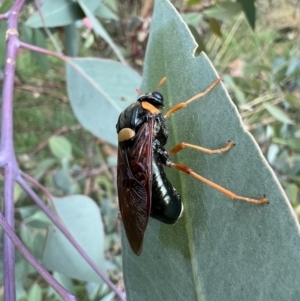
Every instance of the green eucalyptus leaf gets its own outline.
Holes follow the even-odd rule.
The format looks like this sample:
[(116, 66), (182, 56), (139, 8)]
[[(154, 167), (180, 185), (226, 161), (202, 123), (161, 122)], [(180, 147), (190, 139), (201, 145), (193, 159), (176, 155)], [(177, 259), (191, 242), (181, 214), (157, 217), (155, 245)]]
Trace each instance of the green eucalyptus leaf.
[(33, 205), (29, 205), (31, 206), (25, 206), (18, 208), (18, 213), (20, 214), (21, 218), (22, 219), (24, 220), (30, 217), (34, 214), (36, 213), (37, 209), (37, 207)]
[[(94, 12), (99, 6), (100, 5), (101, 5), (102, 0), (84, 0), (84, 2), (87, 8), (92, 12)], [(79, 3), (80, 3), (80, 0), (75, 0)]]
[[(100, 210), (96, 205), (92, 199), (82, 195), (74, 195), (62, 198), (53, 198), (55, 209), (64, 224), (79, 244), (80, 244), (102, 271), (105, 271), (104, 246), (104, 236)], [(99, 277), (94, 271), (86, 262), (61, 232), (54, 226), (49, 228), (42, 261), (45, 267), (53, 271), (56, 271), (72, 278), (88, 281), (99, 282)]]
[(55, 187), (63, 192), (63, 194), (70, 194), (71, 190), (71, 185), (72, 183), (68, 170), (62, 168), (55, 173), (53, 177), (53, 183)]
[(65, 137), (61, 136), (55, 136), (49, 139), (49, 146), (51, 151), (54, 156), (60, 159), (66, 158), (69, 159), (72, 157), (72, 146), (71, 144)]
[[(245, 301), (262, 300), (295, 300), (300, 293), (300, 250), (299, 227), (288, 200), (254, 140), (244, 128), (239, 115), (223, 85), (221, 83), (206, 96), (192, 103), (186, 108), (177, 112), (168, 119), (169, 133), (168, 149), (182, 141), (214, 149), (224, 146), (229, 138), (237, 143), (234, 148), (225, 153), (209, 156), (187, 148), (172, 158), (176, 162), (183, 162), (205, 177), (241, 195), (259, 198), (265, 193), (270, 201), (270, 205), (257, 205), (230, 199), (219, 192), (186, 175), (174, 170), (166, 170), (170, 180), (180, 193), (185, 207), (182, 218), (173, 226), (163, 224), (151, 219), (145, 234), (143, 253), (139, 256), (134, 255), (129, 246), (123, 230), (122, 236), (124, 276), (128, 301), (179, 300), (241, 300)], [(185, 24), (175, 9), (165, 0), (156, 0), (146, 56), (142, 91), (153, 91), (157, 83), (164, 75), (168, 81), (159, 89), (164, 96), (166, 109), (206, 89), (218, 76), (204, 53), (194, 58), (193, 53), (196, 46)]]
[[(74, 294), (75, 290), (75, 288), (71, 278), (68, 277), (63, 274), (56, 272), (54, 272), (53, 275), (54, 279), (56, 279), (65, 289)], [(48, 288), (47, 297), (52, 296), (56, 296), (54, 297), (58, 300), (62, 299), (61, 298), (57, 292), (51, 286)]]
[[(54, 27), (65, 26), (71, 24), (77, 20), (84, 18), (84, 14), (79, 5), (75, 2), (71, 0), (53, 0), (49, 1), (46, 1), (44, 5), (42, 6), (41, 10), (41, 14), (43, 15), (45, 26), (50, 27)], [(30, 27), (37, 28), (43, 27), (44, 25), (40, 17), (39, 11), (37, 12), (27, 20), (25, 24)]]
[(24, 300), (28, 297), (27, 296), (26, 292), (23, 286), (23, 281), (19, 279), (16, 279), (16, 289), (15, 287), (16, 295), (16, 300)]
[(131, 69), (118, 62), (108, 60), (87, 58), (89, 59), (72, 59), (67, 66), (67, 85), (68, 93), (74, 113), (81, 124), (94, 135), (106, 141), (115, 145), (117, 144), (116, 124), (120, 113), (130, 104), (136, 100), (136, 95), (135, 88), (139, 87), (141, 80), (139, 75)]
[(46, 172), (57, 163), (57, 162), (58, 161), (53, 158), (45, 158), (45, 159), (39, 162), (35, 169), (35, 171), (34, 178), (38, 180), (41, 179)]
[(35, 281), (30, 288), (28, 295), (28, 299), (26, 300), (31, 301), (42, 301), (42, 289)]
[[(18, 281), (22, 281), (23, 285), (28, 288), (28, 284), (27, 279), (28, 281), (28, 276), (32, 275), (36, 275), (36, 271), (32, 266), (25, 258), (21, 257), (18, 259), (20, 253), (16, 253), (16, 261), (15, 265), (16, 279)], [(2, 280), (2, 274), (1, 276), (1, 282)]]
[(119, 0), (104, 0), (103, 3), (108, 6), (108, 7), (114, 11), (117, 11), (118, 10), (118, 6), (117, 1)]
[(114, 301), (115, 299), (115, 293), (113, 292), (111, 292), (104, 297), (99, 300), (101, 301)]
[(95, 14), (99, 17), (104, 19), (119, 20), (119, 19), (118, 15), (113, 12), (109, 7), (101, 3), (95, 12)]

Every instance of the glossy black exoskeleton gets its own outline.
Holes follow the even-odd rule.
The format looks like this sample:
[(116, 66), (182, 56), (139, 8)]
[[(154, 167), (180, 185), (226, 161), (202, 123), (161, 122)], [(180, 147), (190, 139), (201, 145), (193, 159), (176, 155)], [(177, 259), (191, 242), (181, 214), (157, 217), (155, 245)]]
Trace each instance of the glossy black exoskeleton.
[[(162, 94), (158, 92), (154, 92), (145, 94), (139, 97), (137, 101), (125, 109), (120, 115), (116, 126), (119, 137), (118, 168), (118, 191), (121, 214), (127, 236), (133, 250), (136, 254), (140, 254), (143, 240), (143, 235), (147, 225), (149, 216), (150, 216), (164, 223), (171, 224), (175, 224), (182, 212), (183, 208), (180, 196), (168, 179), (164, 171), (163, 166), (171, 162), (165, 147), (168, 137), (168, 128), (165, 120), (159, 110), (164, 107)], [(120, 132), (129, 129), (134, 130), (134, 136), (120, 142)]]

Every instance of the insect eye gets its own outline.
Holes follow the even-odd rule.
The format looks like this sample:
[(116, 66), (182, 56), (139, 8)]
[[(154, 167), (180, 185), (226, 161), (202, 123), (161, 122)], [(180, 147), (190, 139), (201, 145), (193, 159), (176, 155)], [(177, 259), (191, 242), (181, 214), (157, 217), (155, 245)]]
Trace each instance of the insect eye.
[(156, 91), (155, 91), (151, 93), (151, 101), (149, 101), (150, 103), (159, 108), (163, 108), (164, 106), (163, 100), (164, 101), (162, 94)]
[(162, 94), (156, 91), (152, 93), (152, 96), (159, 101), (163, 102), (163, 98)]

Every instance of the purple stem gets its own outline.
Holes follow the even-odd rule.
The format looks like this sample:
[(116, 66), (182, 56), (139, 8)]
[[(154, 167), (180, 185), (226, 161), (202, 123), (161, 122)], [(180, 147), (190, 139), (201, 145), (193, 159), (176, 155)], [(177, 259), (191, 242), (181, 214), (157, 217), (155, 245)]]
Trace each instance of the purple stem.
[(44, 54), (53, 56), (58, 58), (64, 61), (68, 61), (68, 57), (62, 54), (45, 49), (40, 47), (36, 46), (20, 41), (19, 42), (19, 47), (33, 51)]
[[(13, 242), (9, 238), (9, 236), (5, 233), (3, 237), (3, 242), (4, 256), (3, 263), (4, 279), (3, 277), (4, 285), (4, 299), (11, 301), (16, 299), (15, 290), (15, 266), (14, 268), (15, 260), (15, 248)], [(9, 164), (5, 168), (4, 177), (5, 175), (4, 186), (4, 216), (6, 216), (7, 222), (10, 227), (14, 230), (14, 207), (13, 186), (14, 180), (13, 167), (10, 161)]]
[[(21, 241), (16, 235), (13, 230), (8, 224), (5, 219), (3, 215), (0, 212), (0, 224), (9, 238), (19, 250), (20, 252), (37, 271), (54, 289), (65, 301), (76, 301), (75, 297), (70, 293), (55, 280), (52, 276), (38, 261), (26, 248)], [(11, 300), (9, 299), (4, 299), (7, 300)]]
[(24, 181), (23, 177), (25, 177), (34, 183), (35, 179), (26, 174), (22, 172), (20, 176), (18, 176), (16, 180), (19, 184), (33, 200), (43, 211), (56, 226), (65, 236), (72, 244), (93, 269), (102, 279), (116, 294), (122, 301), (126, 300), (124, 292), (119, 291), (116, 287), (107, 277), (97, 266), (90, 257), (78, 243), (70, 233), (60, 221), (53, 213), (43, 202), (36, 194), (28, 184)]
[(76, 299), (54, 279), (29, 252), (14, 233), (14, 181), (19, 174), (19, 170), (15, 155), (13, 141), (13, 90), (16, 60), (19, 43), (17, 27), (18, 23), (18, 17), (21, 9), (24, 4), (25, 0), (16, 0), (8, 13), (0, 15), (0, 19), (8, 18), (8, 28), (6, 34), (7, 44), (6, 55), (6, 59), (4, 67), (4, 75), (2, 99), (2, 104), (0, 152), (0, 167), (4, 168), (4, 216), (0, 213), (0, 224), (3, 228), (5, 232), (3, 238), (3, 249), (4, 256), (3, 260), (4, 290), (4, 300), (9, 301), (16, 301), (15, 284), (15, 245), (27, 259), (54, 289), (67, 301), (72, 301)]
[[(8, 13), (4, 16), (8, 17), (8, 29), (6, 33), (7, 42), (6, 57), (4, 68), (4, 75), (2, 99), (2, 113), (1, 136), (0, 146), (2, 162), (3, 163), (5, 179), (4, 180), (4, 215), (8, 224), (14, 232), (14, 196), (13, 187), (15, 174), (18, 169), (14, 151), (13, 140), (13, 87), (16, 61), (18, 46), (18, 33), (17, 29), (18, 21), (18, 17), (21, 9), (24, 4), (25, 0), (16, 0)], [(15, 248), (13, 242), (10, 240), (8, 235), (4, 232), (3, 241), (3, 249), (4, 256), (3, 263), (4, 285), (4, 299), (8, 301), (15, 301), (16, 297), (15, 288), (15, 269), (14, 265), (15, 261)]]

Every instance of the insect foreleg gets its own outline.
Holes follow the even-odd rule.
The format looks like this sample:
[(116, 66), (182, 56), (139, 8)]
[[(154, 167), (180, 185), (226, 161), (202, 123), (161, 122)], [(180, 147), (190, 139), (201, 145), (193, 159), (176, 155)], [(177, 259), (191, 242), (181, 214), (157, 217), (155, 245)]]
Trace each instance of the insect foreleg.
[(170, 108), (164, 116), (164, 118), (167, 118), (174, 113), (179, 110), (184, 108), (192, 102), (198, 99), (203, 97), (209, 93), (222, 79), (221, 78), (217, 78), (206, 90), (197, 94), (191, 98), (184, 102), (182, 102)]

